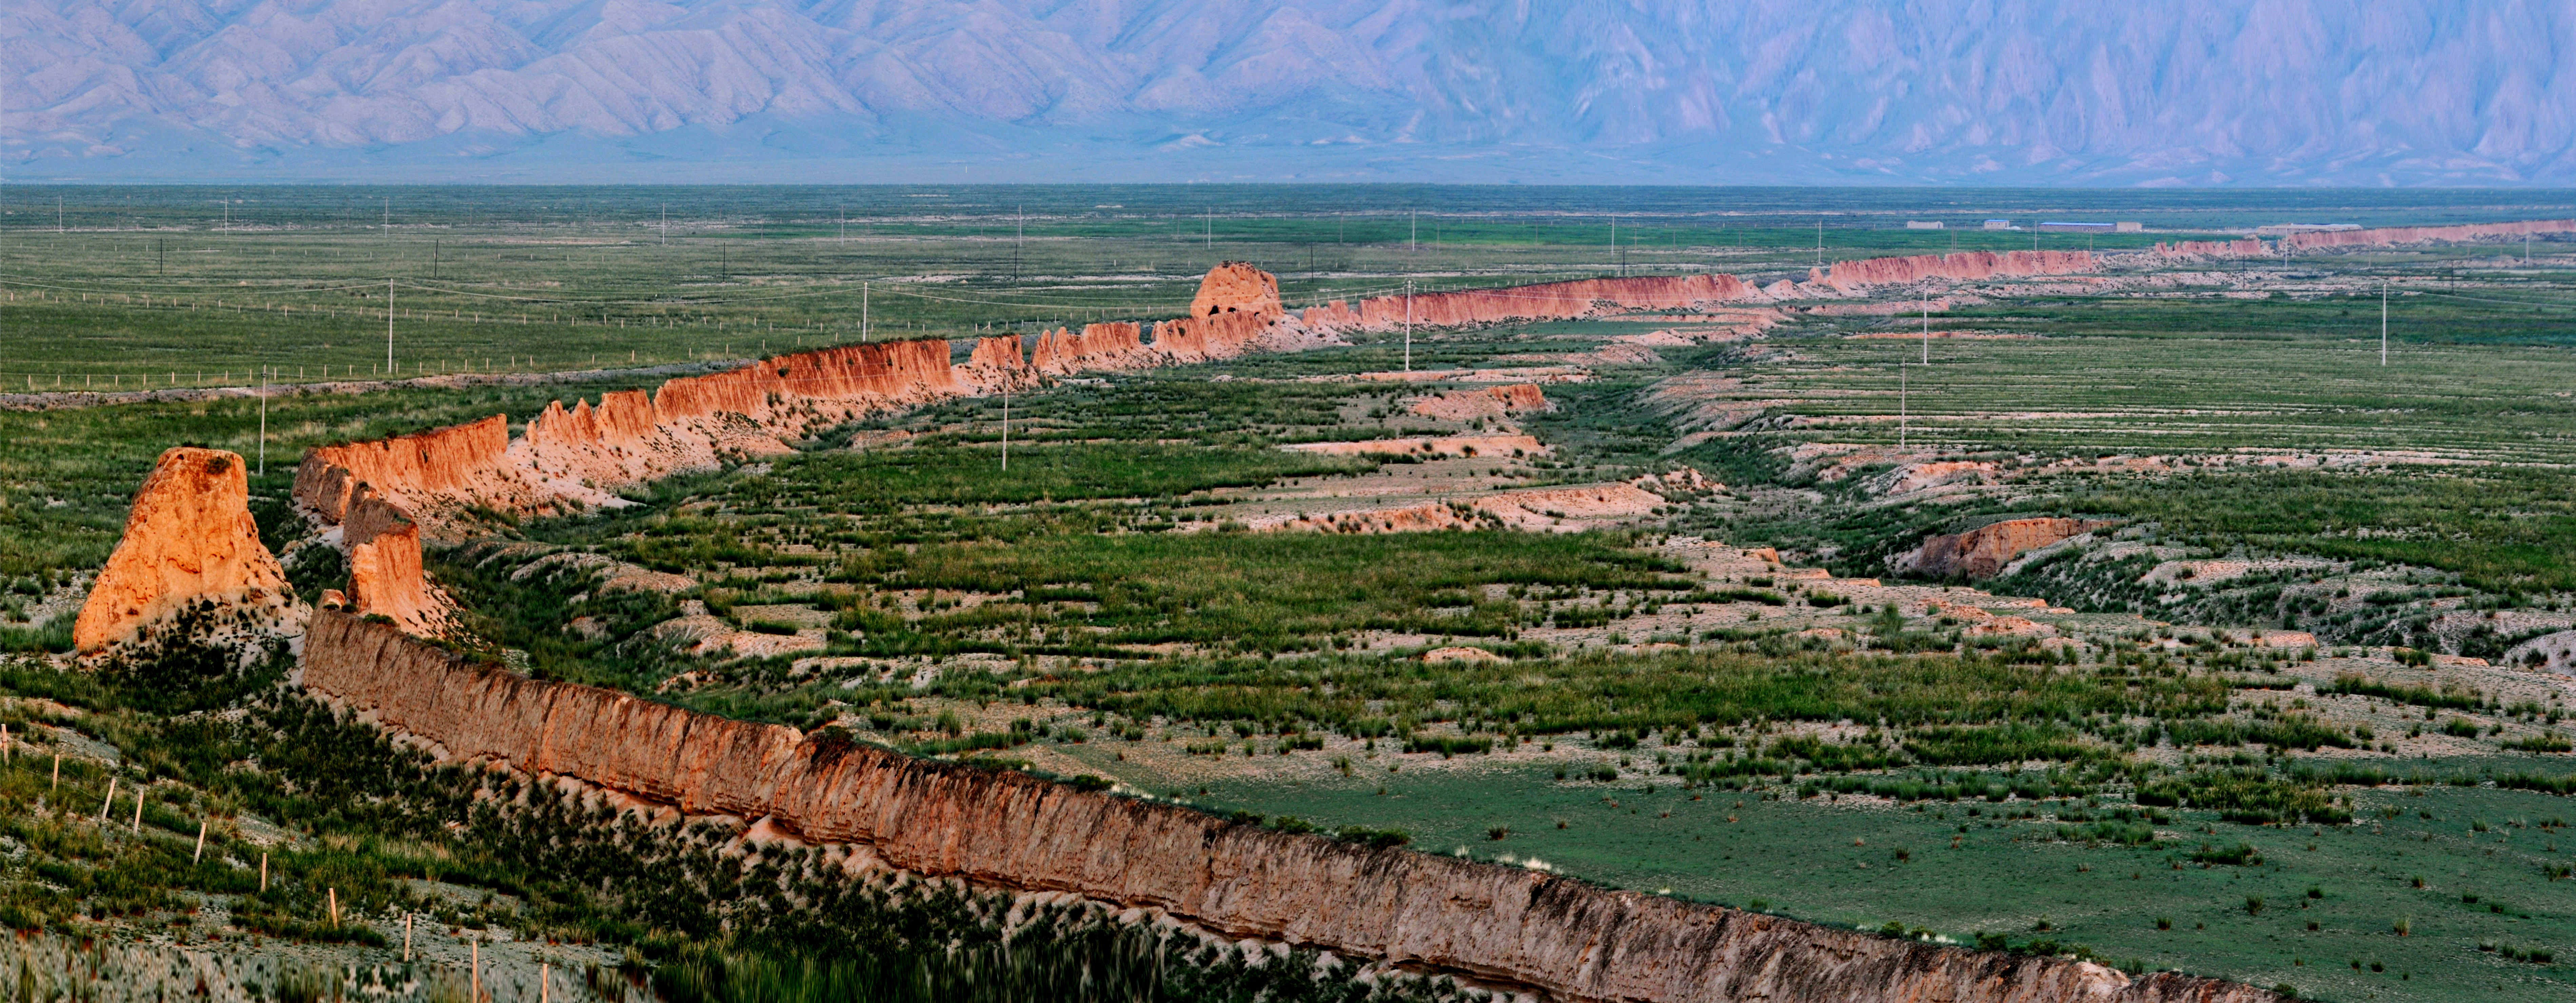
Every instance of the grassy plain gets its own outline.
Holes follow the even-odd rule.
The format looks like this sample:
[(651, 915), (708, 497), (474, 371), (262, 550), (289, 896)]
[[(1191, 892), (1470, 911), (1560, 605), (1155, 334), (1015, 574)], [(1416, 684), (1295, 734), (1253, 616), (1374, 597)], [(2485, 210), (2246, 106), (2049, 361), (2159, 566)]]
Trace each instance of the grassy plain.
[[(1871, 929), (1893, 924), (1970, 945), (1983, 935), (2088, 945), (2115, 966), (2200, 971), (2327, 999), (2551, 998), (2576, 986), (2564, 967), (2513, 960), (2479, 945), (2559, 952), (2576, 929), (2563, 883), (2543, 878), (2540, 864), (2576, 847), (2559, 822), (2569, 817), (2566, 798), (2527, 792), (2439, 787), (2369, 791), (2358, 798), (2366, 824), (2258, 829), (2221, 821), (2215, 812), (2179, 810), (2163, 828), (2180, 836), (2143, 847), (2085, 836), (2107, 812), (2084, 802), (1930, 802), (1908, 807), (1876, 799), (1847, 800), (1555, 780), (1545, 766), (1413, 764), (1394, 774), (1377, 767), (1347, 779), (1328, 771), (1210, 783), (1198, 802), (1300, 816), (1325, 829), (1349, 825), (1406, 828), (1422, 849), (1583, 874), (1614, 884)], [(2194, 852), (2253, 845), (2260, 863), (2201, 866)]]
[(551, 371), (613, 364), (707, 360), (873, 337), (947, 336), (1176, 315), (1214, 262), (1246, 259), (1279, 274), (1291, 305), (1400, 290), (1409, 278), (1422, 290), (1616, 273), (1734, 271), (1771, 280), (1842, 258), (1955, 250), (2138, 249), (2169, 235), (1903, 230), (1905, 219), (1932, 217), (1959, 227), (1999, 214), (2021, 221), (2124, 213), (2176, 232), (2255, 224), (2277, 212), (2313, 211), (2351, 220), (2457, 221), (2484, 213), (2543, 215), (2565, 207), (2517, 193), (2484, 193), (2464, 202), (2406, 197), (2312, 199), (2286, 194), (2277, 206), (2187, 196), (1998, 192), (1973, 198), (1915, 190), (1849, 197), (1790, 191), (1570, 189), (1526, 194), (1473, 189), (1217, 188), (495, 189), (13, 189), (0, 212), (0, 334), (10, 346), (0, 389), (243, 385), (266, 367), (293, 382), (385, 372), (388, 279), (396, 328), (393, 367), (403, 373)]
[[(1588, 379), (1545, 387), (1557, 410), (1512, 419), (1550, 450), (1487, 464), (1287, 453), (1279, 445), (1486, 430), (1409, 412), (1417, 387), (1349, 379), (1402, 365), (1400, 335), (1352, 334), (1346, 347), (1056, 385), (1012, 398), (1010, 470), (1001, 469), (1001, 402), (962, 399), (854, 424), (771, 461), (638, 488), (633, 509), (532, 523), (432, 557), (479, 639), (535, 671), (937, 754), (1104, 776), (1205, 805), (1560, 873), (1863, 928), (2242, 978), (2332, 1000), (2564, 996), (2576, 909), (2561, 848), (2570, 791), (2560, 678), (2400, 663), (2386, 643), (2472, 653), (2442, 620), (2497, 614), (2475, 651), (2565, 626), (2576, 546), (2564, 497), (2576, 300), (2560, 243), (2526, 269), (2492, 245), (2115, 271), (2106, 285), (1996, 288), (1935, 315), (1931, 327), (1998, 336), (1905, 341), (1914, 316), (1791, 310), (1760, 340), (1587, 356), (1654, 324), (1609, 320), (1416, 333), (1415, 367), (1581, 364)], [(540, 371), (724, 358), (867, 337), (954, 336), (1176, 314), (1211, 262), (1244, 258), (1279, 273), (1291, 303), (1394, 289), (1713, 269), (1779, 279), (1837, 257), (2030, 246), (2029, 232), (1904, 231), (1904, 218), (2131, 214), (2176, 230), (2318, 218), (2428, 223), (2567, 214), (2548, 197), (2395, 193), (1902, 193), (1067, 189), (398, 191), (389, 226), (372, 191), (264, 190), (215, 223), (213, 192), (67, 190), (64, 232), (19, 188), (1, 206), (0, 390), (232, 385), (263, 364), (303, 382), (378, 371), (389, 275), (403, 372)], [(425, 767), (291, 700), (240, 699), (239, 716), (182, 716), (132, 681), (100, 683), (23, 658), (0, 682), (20, 702), (9, 724), (121, 750), (116, 771), (76, 759), (60, 793), (0, 769), (7, 830), (55, 869), (6, 893), (12, 924), (164, 936), (188, 903), (222, 904), (196, 927), (326, 942), (316, 885), (378, 920), (404, 907), (623, 952), (715, 997), (884, 974), (792, 967), (859, 947), (914, 965), (930, 942), (989, 946), (997, 932), (972, 901), (873, 898), (794, 857), (743, 874), (707, 855), (719, 832), (661, 837), (545, 802), (486, 812), (459, 807), (472, 781)], [(81, 577), (102, 562), (150, 458), (181, 441), (258, 452), (260, 402), (232, 397), (0, 414), (0, 558), (15, 650), (62, 649)], [(1238, 532), (1249, 507), (1287, 492), (1410, 500), (1626, 479), (1684, 462), (1727, 481), (1609, 531), (1363, 534)], [(2004, 580), (2083, 614), (2024, 608), (2058, 636), (1997, 636), (1867, 579), (1922, 535), (2017, 513), (2113, 517), (2129, 535)], [(630, 372), (580, 386), (399, 390), (271, 398), (257, 508), (274, 539), (295, 534), (281, 501), (298, 451), (659, 381)], [(181, 866), (175, 844), (208, 814), (237, 864), (261, 825), (290, 833), (276, 893), (244, 892), (240, 867)], [(62, 812), (101, 799), (108, 773), (157, 781), (144, 837), (94, 833)], [(657, 629), (697, 612), (744, 634), (805, 642), (775, 658), (692, 652)], [(1843, 580), (1693, 564), (1688, 534), (1781, 549)], [(1871, 487), (1905, 463), (1991, 461), (1991, 481), (1907, 496)], [(596, 568), (514, 574), (568, 555), (687, 576), (672, 593), (599, 590)], [(2142, 579), (2167, 561), (2305, 560), (2202, 588)], [(2324, 654), (2223, 641), (2193, 624), (2318, 631)], [(1130, 957), (1084, 914), (1065, 916), (1053, 958)], [(2376, 284), (2394, 279), (2391, 365), (2378, 366)], [(2422, 783), (2374, 783), (2337, 765), (2422, 773)], [(1423, 661), (1458, 644), (1505, 660)], [(2164, 233), (2097, 238), (2101, 250), (2139, 248)], [(1252, 978), (1207, 957), (1190, 978)], [(820, 890), (833, 910), (778, 905)]]

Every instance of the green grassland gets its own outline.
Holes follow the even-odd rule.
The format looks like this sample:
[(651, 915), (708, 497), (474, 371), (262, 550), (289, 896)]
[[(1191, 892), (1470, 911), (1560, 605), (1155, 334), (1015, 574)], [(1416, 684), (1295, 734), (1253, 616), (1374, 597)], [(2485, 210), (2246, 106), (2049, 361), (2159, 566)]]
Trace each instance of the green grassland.
[[(2281, 201), (2012, 192), (1972, 199), (1918, 190), (1823, 198), (1807, 192), (1573, 189), (1544, 192), (1425, 188), (1267, 190), (1210, 188), (523, 189), (13, 189), (0, 214), (0, 334), (10, 348), (0, 388), (241, 384), (266, 367), (295, 382), (384, 371), (388, 292), (395, 317), (394, 367), (404, 373), (518, 371), (727, 358), (873, 337), (958, 336), (1095, 321), (1175, 316), (1208, 266), (1247, 259), (1280, 275), (1290, 305), (1400, 290), (1408, 279), (1424, 290), (1597, 275), (1730, 271), (1770, 280), (1843, 258), (1955, 250), (2140, 249), (2167, 235), (1902, 230), (1905, 218), (2015, 215), (2128, 213), (2176, 230), (2245, 225), (2296, 206), (2355, 220), (2403, 217), (2409, 222), (2564, 213), (2549, 200), (2498, 192), (2445, 206), (2410, 197)], [(2407, 255), (2425, 268), (2503, 247)]]
[[(632, 494), (636, 506), (490, 527), (495, 539), (435, 549), (432, 574), (466, 605), (461, 642), (548, 677), (591, 682), (746, 718), (839, 727), (922, 755), (1079, 767), (1218, 810), (1913, 937), (2169, 966), (2333, 999), (2553, 998), (2566, 992), (2576, 912), (2559, 841), (2575, 794), (2559, 705), (2356, 684), (2345, 698), (2412, 713), (2438, 708), (2479, 757), (2400, 760), (2390, 734), (2312, 712), (2290, 687), (2309, 653), (2245, 648), (2134, 622), (2059, 646), (1973, 637), (1962, 626), (1759, 581), (1705, 581), (1659, 546), (1676, 533), (1777, 546), (1854, 576), (1884, 574), (1884, 558), (1928, 533), (2012, 514), (2089, 514), (2193, 554), (2306, 555), (2399, 577), (2406, 608), (2353, 627), (2372, 643), (2428, 644), (2413, 632), (2430, 602), (2551, 610), (2576, 588), (2566, 503), (2576, 291), (2543, 243), (2534, 267), (2503, 267), (2510, 247), (2449, 247), (2246, 263), (2095, 295), (1997, 297), (1947, 310), (1933, 326), (2030, 336), (1940, 340), (1904, 371), (1905, 440), (2020, 471), (2109, 456), (2176, 457), (2178, 473), (2110, 474), (2060, 468), (1997, 491), (1891, 504), (1789, 452), (1802, 445), (1897, 443), (1898, 367), (1923, 349), (1912, 341), (1847, 338), (1920, 321), (1796, 313), (1759, 343), (1667, 348), (1548, 386), (1556, 410), (1516, 420), (1554, 449), (1513, 466), (1515, 484), (1577, 484), (1692, 463), (1732, 491), (1677, 501), (1653, 525), (1570, 535), (1245, 533), (1228, 505), (1266, 489), (1404, 474), (1411, 460), (1320, 456), (1277, 446), (1459, 430), (1404, 410), (1422, 388), (1338, 378), (1400, 367), (1402, 334), (1350, 334), (1346, 345), (963, 399), (834, 428), (790, 456), (672, 478)], [(66, 231), (50, 232), (51, 206), (12, 188), (0, 207), (0, 390), (239, 382), (260, 364), (367, 376), (383, 363), (384, 280), (395, 279), (398, 359), (406, 373), (606, 367), (1173, 314), (1212, 262), (1249, 259), (1280, 274), (1291, 303), (1399, 289), (1714, 269), (1799, 276), (1823, 258), (2029, 246), (2030, 234), (1899, 230), (1904, 218), (2129, 213), (2180, 229), (2276, 222), (2281, 214), (2399, 223), (2564, 215), (2490, 193), (1852, 193), (1167, 189), (273, 190), (236, 205), (231, 228), (209, 221), (219, 192), (66, 190)], [(169, 929), (188, 904), (221, 904), (226, 929), (374, 950), (324, 924), (316, 888), (336, 888), (355, 911), (437, 908), (454, 925), (486, 924), (631, 952), (676, 998), (751, 999), (764, 980), (852, 986), (989, 978), (1002, 932), (973, 898), (902, 893), (795, 856), (746, 868), (712, 849), (733, 833), (648, 830), (424, 761), (290, 696), (197, 662), (63, 673), (21, 656), (2, 719), (121, 751), (115, 770), (76, 758), (56, 792), (24, 760), (0, 771), (0, 834), (35, 849), (0, 907), (20, 929)], [(185, 441), (258, 454), (254, 506), (273, 545), (301, 533), (282, 500), (302, 448), (506, 412), (522, 420), (545, 400), (660, 380), (155, 402), (0, 414), (0, 577), (12, 612), (31, 608), (102, 562), (151, 459)], [(1611, 320), (1416, 332), (1415, 368), (1531, 365), (1653, 329)], [(2211, 621), (2322, 630), (2335, 586), (2284, 571), (2181, 608)], [(688, 655), (653, 629), (690, 609), (770, 634), (811, 629), (822, 646), (794, 658)], [(2142, 594), (2134, 559), (2051, 561), (2005, 584), (2123, 614)], [(180, 839), (213, 817), (219, 857), (242, 858), (253, 821), (291, 836), (277, 888), (243, 888), (242, 868), (185, 861)], [(1061, 966), (1144, 956), (1080, 909), (1014, 949)], [(1658, 392), (1672, 376), (1723, 376), (1717, 391), (1755, 418), (1697, 444)], [(691, 576), (677, 594), (600, 589), (595, 567), (518, 573), (571, 554)], [(74, 816), (94, 809), (109, 774), (156, 781), (141, 837)], [(1184, 959), (1177, 983), (1242, 997), (1264, 976), (1210, 955)], [(1630, 620), (1664, 610), (1747, 609), (1761, 619), (1626, 637)], [(68, 621), (0, 623), (12, 651), (61, 650)], [(2250, 458), (2400, 453), (2414, 461), (2266, 468)], [(2394, 277), (2392, 356), (2379, 367), (2377, 278)], [(1467, 644), (1510, 662), (1423, 662), (1424, 649)], [(468, 892), (481, 909), (421, 896), (412, 874)], [(298, 565), (307, 593), (333, 583), (336, 567)], [(2041, 234), (2041, 246), (2084, 247), (2088, 237)]]
[[(2086, 945), (2106, 963), (2132, 969), (2182, 968), (2331, 999), (2555, 998), (2572, 988), (2562, 957), (2546, 964), (2507, 958), (2500, 948), (2563, 954), (2576, 925), (2565, 884), (2543, 875), (2543, 865), (2576, 848), (2564, 830), (2566, 799), (2538, 793), (2440, 787), (2374, 790), (2357, 798), (2365, 824), (2252, 828), (2220, 821), (2214, 811), (2176, 810), (2158, 827), (2180, 835), (2145, 846), (2120, 841), (2117, 800), (1926, 801), (1910, 806), (1769, 793), (1553, 780), (1542, 767), (1413, 768), (1391, 773), (1374, 763), (1351, 779), (1327, 772), (1299, 782), (1216, 781), (1195, 802), (1299, 817), (1325, 830), (1350, 825), (1407, 830), (1421, 849), (1522, 864), (1532, 860), (1613, 884), (1870, 929), (1886, 927), (1972, 945), (1984, 938)], [(2247, 844), (2258, 856), (2235, 864), (2193, 861)]]

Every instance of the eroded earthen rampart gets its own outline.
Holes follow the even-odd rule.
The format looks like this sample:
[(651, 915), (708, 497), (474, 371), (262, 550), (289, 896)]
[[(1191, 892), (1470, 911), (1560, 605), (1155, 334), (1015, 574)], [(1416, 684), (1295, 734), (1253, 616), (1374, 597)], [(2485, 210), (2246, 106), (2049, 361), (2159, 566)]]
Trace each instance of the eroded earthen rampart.
[(304, 649), (302, 683), (308, 690), (435, 747), (443, 757), (574, 779), (694, 814), (767, 821), (808, 841), (866, 846), (895, 868), (1002, 889), (1065, 892), (1122, 907), (1154, 909), (1225, 935), (1305, 945), (1583, 1000), (1950, 1001), (1961, 1003), (2096, 1001), (2269, 1002), (2275, 995), (2247, 986), (2164, 973), (2132, 979), (2104, 966), (2071, 960), (1965, 950), (1590, 885), (1529, 870), (1280, 832), (1162, 803), (1086, 791), (1015, 773), (918, 760), (871, 746), (825, 746), (790, 728), (723, 719), (592, 687), (537, 681), (479, 664), (342, 612), (317, 612)]
[(2292, 233), (2283, 238), (2294, 250), (2350, 247), (2391, 246), (2431, 242), (2474, 242), (2576, 232), (2576, 218), (2427, 227), (2398, 227)]

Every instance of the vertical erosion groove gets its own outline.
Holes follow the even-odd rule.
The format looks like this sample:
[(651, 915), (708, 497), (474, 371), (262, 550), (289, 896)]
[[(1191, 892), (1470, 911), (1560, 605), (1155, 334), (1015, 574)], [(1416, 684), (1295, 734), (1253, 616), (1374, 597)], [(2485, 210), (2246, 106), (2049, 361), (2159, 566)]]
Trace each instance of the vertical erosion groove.
[(814, 842), (868, 845), (894, 867), (1001, 888), (1069, 892), (1121, 906), (1153, 908), (1223, 934), (1315, 946), (1584, 1000), (1953, 1001), (2176, 1001), (2252, 1003), (2276, 998), (2250, 986), (2169, 974), (2133, 979), (2091, 963), (1944, 947), (1592, 886), (1521, 869), (1287, 834), (1150, 801), (1079, 790), (1022, 775), (919, 760), (867, 745), (821, 758), (795, 729), (719, 718), (592, 687), (532, 680), (424, 645), (392, 628), (326, 610), (315, 615), (304, 653), (304, 686), (387, 727), (435, 744), (447, 758), (570, 778), (696, 813), (767, 819)]

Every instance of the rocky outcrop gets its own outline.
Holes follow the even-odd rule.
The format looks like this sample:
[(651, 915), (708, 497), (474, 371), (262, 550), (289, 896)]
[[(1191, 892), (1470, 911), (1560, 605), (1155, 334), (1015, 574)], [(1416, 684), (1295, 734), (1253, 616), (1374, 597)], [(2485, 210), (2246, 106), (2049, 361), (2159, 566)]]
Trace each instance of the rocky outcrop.
[(305, 613), (291, 592), (280, 564), (265, 547), (248, 508), (247, 474), (242, 457), (227, 451), (178, 446), (163, 453), (137, 493), (122, 538), (93, 583), (72, 630), (75, 648), (83, 654), (98, 654), (131, 644), (159, 640), (190, 640), (221, 644), (298, 633)]
[(2067, 518), (2031, 518), (1999, 521), (1967, 532), (1927, 537), (1918, 549), (1889, 559), (1892, 571), (1934, 578), (1982, 578), (1994, 576), (2019, 553), (2054, 544), (2100, 527), (2108, 523)]
[(2402, 227), (2294, 233), (2282, 238), (2295, 250), (2308, 250), (2331, 248), (2385, 246), (2431, 242), (2465, 242), (2488, 241), (2549, 234), (2576, 233), (2576, 219), (2547, 220), (2471, 224), (2431, 227)]
[(2242, 257), (2264, 257), (2271, 253), (2271, 248), (2258, 238), (2248, 237), (2231, 241), (2193, 241), (2157, 242), (2154, 247), (2154, 254), (2167, 258)]
[(578, 780), (692, 814), (760, 818), (809, 842), (864, 846), (894, 868), (996, 888), (1061, 893), (1164, 914), (1230, 936), (1300, 944), (1582, 1000), (2041, 1001), (2268, 1003), (2274, 995), (2251, 987), (2164, 973), (2132, 979), (2104, 966), (2071, 960), (1962, 950), (1584, 884), (1529, 870), (1280, 832), (1148, 800), (1088, 792), (1015, 773), (916, 760), (870, 745), (827, 744), (788, 728), (719, 718), (592, 687), (532, 680), (418, 643), (396, 631), (329, 610), (317, 615), (304, 655), (303, 685), (373, 721), (431, 744), (441, 757)]

